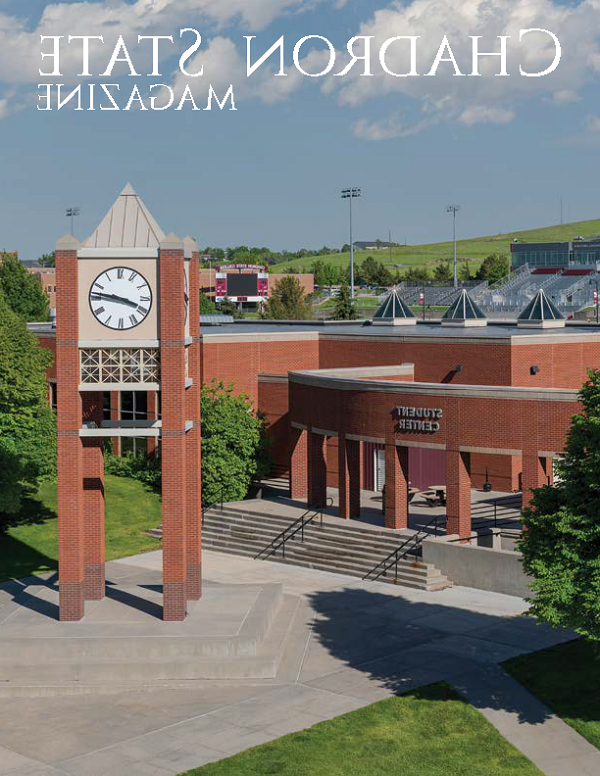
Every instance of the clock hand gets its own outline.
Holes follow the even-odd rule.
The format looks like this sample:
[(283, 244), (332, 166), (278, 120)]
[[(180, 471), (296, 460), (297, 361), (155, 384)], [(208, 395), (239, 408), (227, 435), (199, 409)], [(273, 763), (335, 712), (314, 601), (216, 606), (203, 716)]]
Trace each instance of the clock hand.
[(138, 304), (127, 299), (113, 294), (101, 293), (92, 293), (92, 299), (102, 299), (119, 302), (127, 305), (134, 308), (138, 308)]

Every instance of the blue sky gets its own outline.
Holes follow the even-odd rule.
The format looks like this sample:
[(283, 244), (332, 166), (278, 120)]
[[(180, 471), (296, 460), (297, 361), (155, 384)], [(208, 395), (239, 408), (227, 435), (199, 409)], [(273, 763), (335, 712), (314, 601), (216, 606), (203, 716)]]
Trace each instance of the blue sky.
[[(557, 223), (559, 196), (563, 196), (565, 221), (593, 218), (599, 215), (597, 187), (598, 172), (600, 35), (595, 1), (580, 3), (430, 0), (389, 4), (378, 0), (313, 0), (153, 0), (45, 3), (38, 0), (0, 1), (0, 249), (18, 249), (22, 258), (33, 258), (53, 248), (55, 240), (69, 228), (63, 209), (74, 203), (82, 208), (75, 235), (87, 237), (127, 181), (134, 185), (165, 230), (197, 237), (202, 245), (264, 245), (275, 249), (340, 245), (348, 239), (347, 206), (338, 199), (341, 186), (362, 186), (364, 196), (356, 208), (355, 239), (387, 238), (414, 243), (448, 239), (452, 231), (445, 204), (460, 202), (459, 235), (474, 236)], [(192, 85), (204, 105), (209, 82), (222, 94), (225, 84), (234, 83), (238, 111), (36, 111), (36, 83), (53, 79), (38, 78), (40, 34), (105, 34), (106, 44), (94, 64), (105, 67), (118, 34), (122, 33), (136, 62), (147, 68), (144, 51), (136, 46), (137, 34), (176, 34), (182, 26), (202, 31), (205, 76)], [(560, 38), (564, 55), (556, 72), (546, 78), (524, 79), (517, 75), (519, 57), (528, 56), (528, 69), (547, 67), (552, 58), (541, 37), (529, 49), (510, 47), (510, 78), (455, 78), (444, 64), (435, 78), (398, 79), (386, 77), (378, 67), (373, 78), (310, 79), (292, 75), (291, 50), (297, 39), (314, 33), (329, 38), (340, 52), (340, 69), (347, 40), (354, 35), (373, 34), (377, 42), (394, 35), (421, 34), (419, 68), (426, 73), (445, 32), (463, 71), (470, 72), (470, 35), (482, 34), (483, 51), (496, 46), (495, 37), (529, 26), (553, 30)], [(271, 90), (283, 83), (264, 68), (250, 82), (245, 76), (245, 35), (257, 35), (257, 50), (263, 50), (284, 34), (290, 75), (276, 101)], [(154, 81), (177, 84), (177, 59), (187, 44), (177, 43), (174, 57), (162, 59), (163, 79), (116, 77), (99, 80), (118, 81), (126, 92), (137, 80), (143, 92)], [(67, 54), (62, 82), (76, 84), (77, 67)], [(314, 67), (321, 55), (307, 46), (301, 54)]]

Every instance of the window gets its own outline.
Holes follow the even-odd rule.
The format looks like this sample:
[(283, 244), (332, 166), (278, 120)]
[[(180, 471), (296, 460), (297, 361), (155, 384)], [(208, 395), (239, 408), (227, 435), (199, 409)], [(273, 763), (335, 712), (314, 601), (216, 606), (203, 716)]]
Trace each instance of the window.
[(50, 393), (50, 404), (52, 409), (56, 410), (57, 406), (57, 387), (56, 383), (49, 383)]
[(129, 437), (123, 437), (121, 441), (121, 446), (122, 454), (129, 453), (136, 455), (147, 454), (147, 445), (148, 441), (147, 438)]
[(146, 420), (148, 416), (147, 409), (147, 393), (143, 391), (141, 392), (125, 391), (120, 393), (121, 405), (121, 410), (120, 417), (124, 420)]
[(107, 421), (111, 420), (111, 392), (103, 392), (103, 420)]

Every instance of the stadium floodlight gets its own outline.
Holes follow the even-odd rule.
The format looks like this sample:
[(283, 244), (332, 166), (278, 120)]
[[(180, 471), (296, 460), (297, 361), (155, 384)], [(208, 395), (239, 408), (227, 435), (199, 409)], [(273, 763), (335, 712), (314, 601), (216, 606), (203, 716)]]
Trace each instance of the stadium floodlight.
[(79, 206), (74, 206), (66, 209), (66, 215), (71, 221), (71, 234), (74, 235), (74, 217), (79, 216), (81, 211)]
[(351, 265), (351, 299), (355, 299), (354, 268), (354, 254), (353, 231), (353, 214), (352, 203), (353, 199), (358, 198), (362, 196), (362, 188), (351, 187), (353, 188), (346, 188), (341, 190), (341, 199), (349, 199), (350, 223), (350, 243)]
[(453, 234), (454, 256), (454, 288), (457, 288), (458, 284), (457, 267), (457, 255), (456, 232), (456, 213), (461, 211), (461, 206), (452, 204), (446, 206), (446, 212), (452, 213), (453, 217)]

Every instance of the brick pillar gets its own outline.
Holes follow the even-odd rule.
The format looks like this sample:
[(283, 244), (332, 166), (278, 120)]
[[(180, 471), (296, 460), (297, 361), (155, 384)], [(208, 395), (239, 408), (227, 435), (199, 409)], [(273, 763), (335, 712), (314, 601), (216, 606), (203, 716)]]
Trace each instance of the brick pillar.
[(522, 465), (523, 508), (528, 506), (533, 496), (532, 490), (538, 488), (542, 487), (548, 483), (546, 471), (546, 461), (553, 459), (540, 458), (537, 454), (523, 452)]
[(187, 410), (187, 420), (193, 421), (193, 428), (186, 434), (186, 514), (187, 594), (188, 600), (198, 600), (201, 596), (201, 437), (200, 414), (200, 357), (199, 258), (195, 243), (191, 241), (192, 258), (189, 263), (189, 335), (193, 342), (188, 348), (188, 375), (194, 383), (186, 390)]
[(447, 534), (457, 534), (462, 538), (468, 537), (472, 534), (471, 521), (471, 491), (470, 454), (461, 452), (457, 450), (446, 450), (447, 501)]
[(338, 440), (338, 464), (339, 502), (339, 516), (345, 519), (355, 519), (360, 518), (360, 494), (361, 490), (360, 483), (361, 472), (360, 465), (361, 461), (360, 454), (360, 442), (353, 440), (349, 440), (341, 434)]
[[(147, 412), (148, 420), (157, 420), (157, 391), (147, 391)], [(147, 455), (150, 457), (155, 455), (158, 447), (158, 442), (156, 437), (147, 437)]]
[(290, 498), (294, 500), (307, 501), (308, 495), (308, 434), (307, 430), (290, 427), (290, 445), (291, 449), (290, 468)]
[(57, 321), (56, 326), (57, 370), (58, 501), (59, 585), (59, 604), (61, 621), (79, 621), (84, 615), (84, 546), (82, 481), (83, 477), (82, 444), (78, 433), (82, 423), (82, 405), (78, 387), (80, 372), (78, 342), (78, 276), (77, 241), (70, 237), (64, 237), (56, 245), (57, 296)]
[(180, 621), (185, 619), (187, 598), (186, 581), (187, 562), (186, 541), (186, 450), (185, 427), (186, 416), (185, 373), (184, 271), (183, 242), (172, 234), (161, 243), (159, 256), (160, 286), (161, 377), (162, 417), (162, 478), (163, 618), (167, 621)]
[(385, 446), (385, 527), (399, 529), (408, 527), (408, 447), (397, 447), (397, 446), (388, 442)]
[[(84, 596), (86, 600), (102, 600), (105, 595), (105, 508), (103, 440), (99, 438), (83, 438), (82, 442), (83, 450), (83, 520), (84, 542)], [(84, 393), (82, 400), (84, 421), (93, 421), (99, 424), (102, 420), (102, 407), (103, 393)]]
[[(119, 391), (110, 391), (110, 421), (116, 421), (120, 420), (120, 395)], [(116, 456), (121, 456), (121, 437), (112, 437), (112, 454)]]
[(326, 458), (327, 436), (310, 432), (308, 434), (308, 504), (313, 507), (320, 508), (326, 506), (327, 490), (327, 467)]

